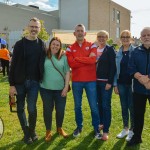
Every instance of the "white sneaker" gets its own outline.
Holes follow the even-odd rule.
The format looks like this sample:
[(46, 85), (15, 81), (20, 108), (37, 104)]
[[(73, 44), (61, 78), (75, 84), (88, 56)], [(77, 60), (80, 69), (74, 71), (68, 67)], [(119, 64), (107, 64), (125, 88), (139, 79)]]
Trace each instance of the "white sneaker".
[(129, 130), (123, 129), (117, 136), (117, 138), (124, 138), (127, 134), (128, 136)]
[(126, 138), (126, 141), (130, 141), (134, 134), (132, 130), (129, 130), (129, 132)]

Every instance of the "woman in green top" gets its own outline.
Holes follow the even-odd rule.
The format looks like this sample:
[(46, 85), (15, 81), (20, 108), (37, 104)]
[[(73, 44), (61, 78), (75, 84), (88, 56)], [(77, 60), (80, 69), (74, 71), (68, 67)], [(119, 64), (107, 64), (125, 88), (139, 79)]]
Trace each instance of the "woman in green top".
[(65, 55), (61, 55), (62, 49), (62, 45), (60, 39), (56, 37), (53, 37), (49, 44), (49, 50), (48, 48), (46, 59), (45, 57), (44, 70), (43, 79), (40, 85), (40, 92), (43, 103), (43, 112), (44, 120), (46, 128), (46, 132), (45, 141), (50, 141), (52, 136), (51, 130), (52, 122), (52, 114), (54, 106), (55, 104), (56, 116), (56, 120), (57, 132), (65, 138), (68, 137), (68, 136), (62, 128), (62, 123), (63, 123), (65, 107), (66, 103), (66, 99), (68, 88), (70, 77), (70, 69), (68, 65), (67, 59)]

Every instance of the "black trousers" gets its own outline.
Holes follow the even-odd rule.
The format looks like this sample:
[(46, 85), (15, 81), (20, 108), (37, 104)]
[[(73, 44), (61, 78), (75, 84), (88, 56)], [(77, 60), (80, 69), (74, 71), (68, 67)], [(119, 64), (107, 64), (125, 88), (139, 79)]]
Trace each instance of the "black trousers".
[(7, 72), (7, 75), (9, 75), (9, 60), (7, 60), (1, 59), (1, 64), (2, 68), (3, 76), (5, 76), (5, 68)]
[(134, 128), (133, 130), (134, 134), (133, 138), (137, 140), (140, 140), (141, 138), (142, 133), (144, 125), (144, 116), (146, 108), (146, 105), (147, 99), (150, 100), (150, 95), (146, 95), (135, 93), (133, 93), (133, 97), (134, 113)]

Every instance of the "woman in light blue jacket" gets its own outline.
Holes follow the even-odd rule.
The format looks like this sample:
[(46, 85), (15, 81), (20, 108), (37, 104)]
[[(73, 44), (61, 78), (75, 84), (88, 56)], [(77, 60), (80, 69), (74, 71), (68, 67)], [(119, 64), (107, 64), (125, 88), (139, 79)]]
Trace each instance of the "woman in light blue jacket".
[[(123, 30), (121, 33), (120, 38), (122, 45), (116, 55), (116, 63), (117, 71), (114, 82), (114, 92), (117, 94), (119, 94), (121, 106), (122, 112), (123, 125), (123, 129), (117, 136), (117, 138), (123, 138), (127, 135), (126, 140), (129, 141), (132, 137), (134, 133), (133, 132), (134, 123), (133, 120), (133, 109), (132, 90), (132, 79), (128, 72), (128, 62), (131, 55), (131, 53), (134, 49), (134, 48), (131, 43), (131, 35), (130, 31), (126, 30)], [(130, 129), (129, 126), (129, 117), (130, 119)]]

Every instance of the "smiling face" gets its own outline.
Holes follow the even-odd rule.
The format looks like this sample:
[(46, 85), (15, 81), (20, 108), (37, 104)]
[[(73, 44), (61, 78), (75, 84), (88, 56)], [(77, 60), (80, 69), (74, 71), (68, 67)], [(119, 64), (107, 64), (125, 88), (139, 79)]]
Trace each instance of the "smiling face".
[(59, 41), (55, 40), (53, 40), (50, 45), (51, 54), (55, 55), (60, 51), (61, 47), (61, 43)]
[(40, 21), (39, 20), (35, 20), (31, 19), (28, 25), (28, 28), (29, 34), (28, 38), (32, 40), (36, 39), (40, 31), (41, 27)]
[(106, 45), (108, 38), (109, 35), (108, 32), (101, 30), (103, 31), (98, 32), (97, 35), (97, 41), (99, 45), (99, 46), (104, 47)]
[(123, 46), (127, 46), (128, 47), (131, 43), (131, 32), (127, 30), (123, 30), (125, 31), (122, 31), (120, 36), (120, 40)]

